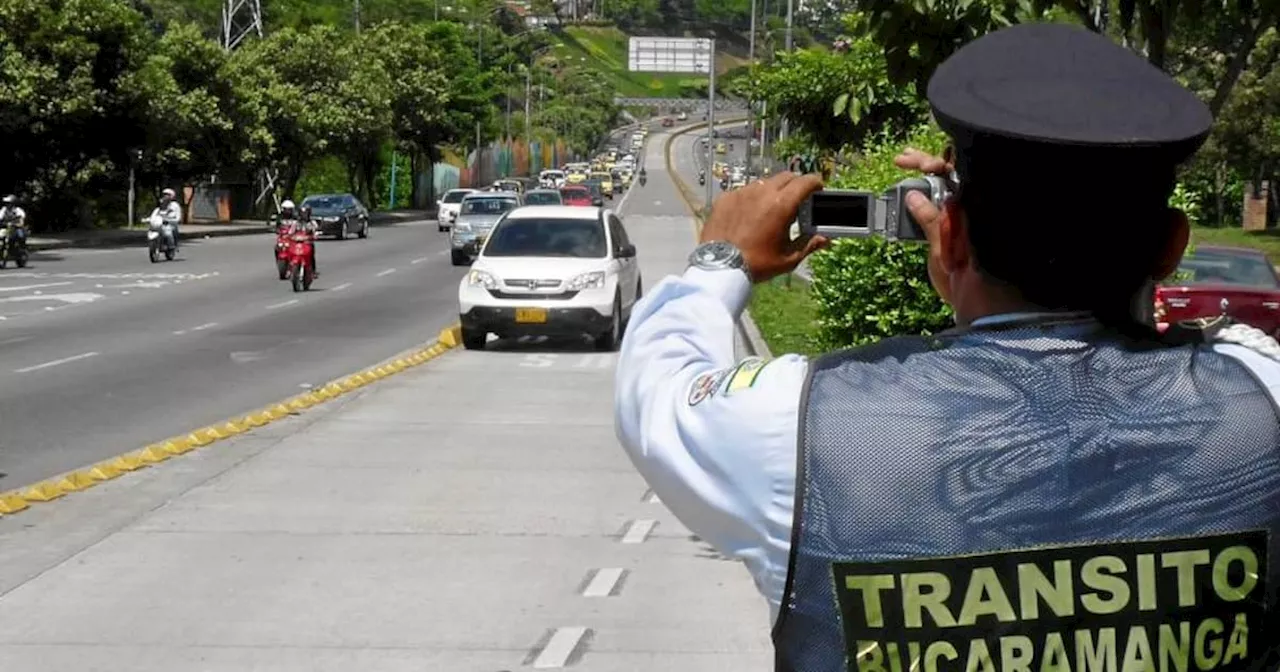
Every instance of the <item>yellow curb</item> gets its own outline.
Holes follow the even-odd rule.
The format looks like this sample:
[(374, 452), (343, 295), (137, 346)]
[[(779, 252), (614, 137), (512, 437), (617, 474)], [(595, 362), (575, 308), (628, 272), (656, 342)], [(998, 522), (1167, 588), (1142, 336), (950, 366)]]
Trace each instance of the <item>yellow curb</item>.
[(20, 493), (21, 497), (28, 502), (46, 502), (63, 497), (65, 493), (54, 481), (44, 481), (31, 486)]
[(12, 514), (29, 508), (27, 501), (17, 494), (11, 492), (9, 493), (0, 493), (0, 514)]
[(184, 436), (174, 437), (116, 457), (21, 489), (0, 494), (0, 515), (7, 515), (28, 509), (32, 503), (54, 501), (68, 493), (81, 491), (130, 472), (160, 463), (223, 439), (247, 432), (355, 390), (381, 379), (426, 362), (460, 345), (460, 326), (456, 324), (442, 331), (439, 342), (368, 369), (328, 383), (324, 386), (294, 398), (222, 423), (196, 430)]

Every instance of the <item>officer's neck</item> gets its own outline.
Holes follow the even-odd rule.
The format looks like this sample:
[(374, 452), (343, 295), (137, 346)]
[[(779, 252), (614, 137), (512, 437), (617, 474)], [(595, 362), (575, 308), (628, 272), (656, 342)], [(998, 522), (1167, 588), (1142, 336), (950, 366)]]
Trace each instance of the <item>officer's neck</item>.
[(971, 287), (969, 291), (958, 292), (952, 298), (952, 306), (956, 315), (955, 319), (958, 326), (969, 326), (975, 321), (983, 318), (1014, 314), (1059, 312), (1023, 299), (1018, 292), (1005, 287), (996, 286), (988, 282), (982, 282), (977, 286)]

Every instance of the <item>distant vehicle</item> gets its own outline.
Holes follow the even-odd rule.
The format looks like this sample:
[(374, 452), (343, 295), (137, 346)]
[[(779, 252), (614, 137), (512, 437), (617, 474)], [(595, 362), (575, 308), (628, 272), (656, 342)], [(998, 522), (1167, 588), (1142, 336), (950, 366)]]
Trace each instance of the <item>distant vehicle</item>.
[(475, 189), (462, 188), (450, 190), (444, 194), (442, 198), (437, 201), (437, 218), (439, 231), (447, 231), (457, 216), (461, 202), (466, 195), (476, 193)]
[(525, 205), (529, 206), (544, 205), (563, 205), (563, 200), (560, 191), (553, 189), (542, 189), (541, 188), (527, 192), (524, 199)]
[(726, 154), (726, 147), (725, 143), (721, 142), (716, 144), (715, 150), (717, 154)]
[(479, 192), (467, 196), (463, 199), (458, 217), (455, 221), (451, 235), (451, 258), (453, 265), (458, 266), (468, 263), (479, 251), (492, 228), (505, 214), (524, 204), (522, 195), (514, 192)]
[(614, 195), (614, 187), (612, 174), (607, 171), (592, 172), (589, 176), (589, 180), (600, 182), (601, 191), (606, 198), (612, 199)]
[(563, 171), (555, 170), (543, 170), (539, 176), (540, 186), (543, 188), (555, 189), (563, 186), (566, 176)]
[(662, 119), (661, 125), (664, 127), (670, 127), (674, 125), (674, 121), (671, 117), (667, 117)]
[(598, 207), (604, 206), (604, 193), (602, 183), (597, 179), (588, 179), (581, 183), (591, 191), (592, 199), (592, 205)]
[(494, 182), (490, 187), (490, 191), (520, 193), (524, 193), (525, 189), (524, 183), (516, 179), (502, 179)]
[(362, 239), (368, 237), (370, 225), (368, 210), (353, 194), (346, 193), (307, 196), (300, 205), (300, 209), (310, 207), (313, 219), (317, 226), (317, 235), (331, 235), (340, 240), (346, 240), (353, 230)]
[(1162, 304), (1166, 313), (1161, 322), (1168, 324), (1188, 320), (1225, 315), (1275, 336), (1280, 334), (1280, 279), (1271, 263), (1262, 252), (1246, 248), (1197, 246), (1192, 254), (1184, 256), (1178, 270), (1190, 278), (1186, 280), (1171, 280), (1156, 289), (1156, 303)]
[(566, 185), (559, 190), (562, 197), (563, 204), (567, 206), (592, 206), (592, 195), (590, 189), (583, 185)]
[(458, 290), (462, 339), (465, 349), (483, 349), (489, 332), (504, 338), (526, 335), (589, 336), (599, 351), (616, 350), (633, 307), (644, 291), (635, 249), (617, 215), (603, 208), (548, 207), (516, 209), (498, 223)]
[(680, 121), (684, 121), (688, 119), (688, 115), (686, 111), (682, 111), (678, 113), (677, 119)]

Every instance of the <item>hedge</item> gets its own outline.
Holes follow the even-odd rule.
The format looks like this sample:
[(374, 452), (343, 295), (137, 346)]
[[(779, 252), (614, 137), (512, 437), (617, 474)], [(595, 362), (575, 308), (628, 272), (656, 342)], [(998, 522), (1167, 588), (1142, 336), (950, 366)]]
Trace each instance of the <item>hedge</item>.
[[(892, 243), (880, 238), (837, 239), (828, 250), (813, 255), (809, 261), (813, 276), (812, 295), (817, 304), (818, 328), (817, 341), (825, 348), (832, 349), (862, 345), (895, 335), (936, 333), (953, 325), (952, 312), (933, 290), (927, 275), (927, 246), (919, 243)], [(833, 188), (858, 189), (880, 193), (910, 175), (893, 164), (894, 157), (906, 146), (940, 154), (948, 139), (937, 126), (927, 125), (915, 129), (905, 141), (882, 136), (871, 141), (851, 166), (839, 168), (827, 184)]]

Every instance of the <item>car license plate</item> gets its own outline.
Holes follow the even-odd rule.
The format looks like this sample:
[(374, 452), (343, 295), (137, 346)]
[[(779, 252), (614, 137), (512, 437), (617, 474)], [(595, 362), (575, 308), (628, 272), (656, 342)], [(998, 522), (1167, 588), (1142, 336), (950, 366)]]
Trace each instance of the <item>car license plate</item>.
[(547, 323), (547, 311), (542, 308), (517, 308), (515, 312), (515, 321), (518, 323)]

